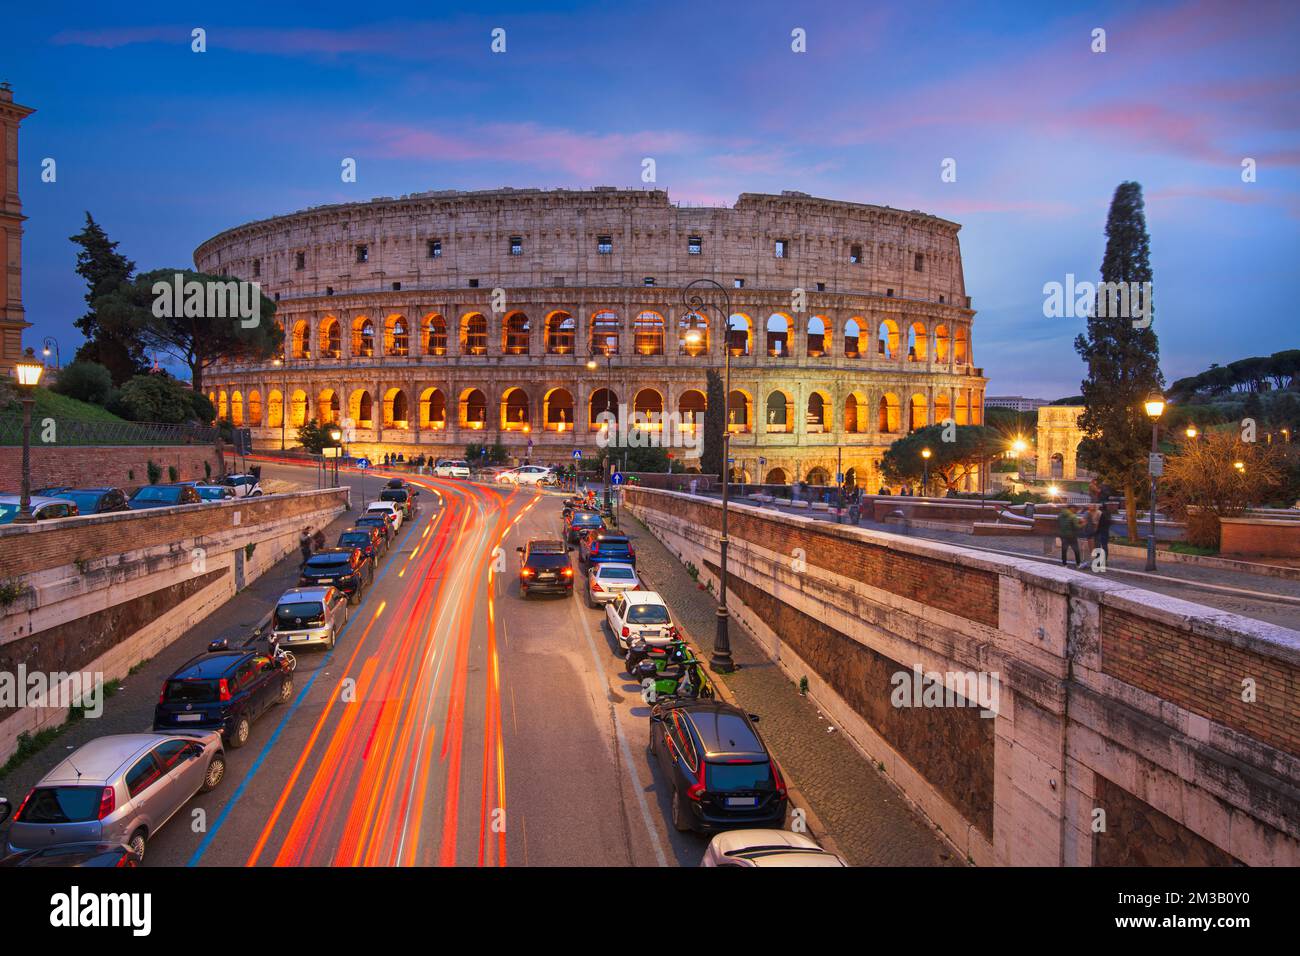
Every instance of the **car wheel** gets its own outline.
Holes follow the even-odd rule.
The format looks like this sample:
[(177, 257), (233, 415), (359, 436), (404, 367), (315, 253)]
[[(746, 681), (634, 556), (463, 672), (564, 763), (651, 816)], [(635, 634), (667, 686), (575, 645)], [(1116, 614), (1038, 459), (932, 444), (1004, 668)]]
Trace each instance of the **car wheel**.
[(326, 644), (326, 650), (333, 650), (335, 643), (336, 633), (334, 629), (330, 629), (329, 638)]
[(237, 719), (229, 734), (229, 738), (232, 748), (239, 748), (245, 745), (250, 737), (251, 725), (246, 715), (240, 715)]
[(137, 858), (137, 862), (143, 862), (147, 838), (145, 829), (141, 828), (135, 832), (128, 841), (128, 845)]
[(679, 832), (687, 832), (691, 829), (689, 821), (689, 810), (683, 803), (683, 797), (678, 789), (674, 787), (672, 802), (671, 817), (674, 828)]
[(251, 497), (255, 497), (262, 496), (263, 493), (260, 491), (256, 491), (252, 493)]
[(214, 790), (220, 783), (224, 777), (226, 766), (223, 754), (217, 753), (212, 758), (207, 768), (200, 790), (205, 793)]
[(526, 600), (528, 596), (528, 591), (526, 587), (520, 586), (520, 594), (521, 598)]
[(359, 604), (361, 599), (361, 587), (360, 586), (349, 596), (348, 601), (349, 605), (355, 606)]
[(589, 588), (587, 591), (587, 603), (590, 608), (594, 609), (598, 608), (598, 604), (592, 596)]
[(294, 689), (294, 682), (292, 677), (287, 677), (282, 680), (279, 694), (277, 700), (278, 704), (285, 704), (289, 702), (292, 697)]

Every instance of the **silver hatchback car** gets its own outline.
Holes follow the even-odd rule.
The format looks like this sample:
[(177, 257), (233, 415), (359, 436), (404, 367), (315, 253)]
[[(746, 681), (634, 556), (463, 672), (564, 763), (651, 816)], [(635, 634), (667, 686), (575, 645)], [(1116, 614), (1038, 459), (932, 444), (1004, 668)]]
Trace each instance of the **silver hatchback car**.
[(9, 852), (16, 852), (67, 843), (125, 843), (142, 859), (146, 841), (173, 817), (197, 792), (213, 790), (225, 776), (225, 758), (219, 732), (200, 732), (192, 734), (141, 733), (101, 737), (82, 746), (42, 778), (21, 803), (7, 838)]
[(301, 646), (320, 646), (332, 651), (338, 635), (346, 625), (348, 618), (348, 596), (337, 588), (326, 585), (295, 587), (285, 591), (277, 603), (273, 616), (273, 637), (290, 649)]

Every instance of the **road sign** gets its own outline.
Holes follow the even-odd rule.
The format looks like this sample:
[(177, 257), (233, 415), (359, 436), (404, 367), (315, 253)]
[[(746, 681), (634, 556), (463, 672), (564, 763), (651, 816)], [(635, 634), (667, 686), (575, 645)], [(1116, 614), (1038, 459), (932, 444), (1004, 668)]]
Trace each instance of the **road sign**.
[(1162, 477), (1164, 468), (1164, 456), (1158, 453), (1149, 453), (1148, 469), (1149, 473), (1152, 477)]
[(728, 464), (730, 465), (734, 465), (735, 463), (735, 459), (736, 458), (732, 457), (728, 459)]
[(620, 485), (623, 481), (623, 477), (620, 472), (615, 472), (611, 475), (611, 479), (612, 484), (616, 485)]
[(363, 458), (359, 458), (355, 463), (357, 468), (363, 470), (368, 469), (371, 465), (370, 460)]
[(836, 476), (836, 484), (842, 484), (844, 479), (843, 473), (837, 471)]
[(582, 457), (582, 453), (580, 449), (574, 449), (571, 457), (575, 460), (580, 460)]
[(765, 457), (759, 457), (758, 462), (760, 466), (765, 465), (767, 461)]

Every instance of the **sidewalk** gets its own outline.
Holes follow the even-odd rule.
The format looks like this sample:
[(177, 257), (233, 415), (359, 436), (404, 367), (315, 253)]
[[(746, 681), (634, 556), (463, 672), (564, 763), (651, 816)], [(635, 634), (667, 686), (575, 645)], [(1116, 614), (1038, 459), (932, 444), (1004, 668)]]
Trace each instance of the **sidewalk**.
[[(725, 677), (725, 685), (740, 706), (761, 716), (760, 731), (790, 779), (790, 785), (810, 808), (814, 832), (824, 828), (839, 853), (855, 866), (958, 866), (963, 862), (883, 775), (845, 737), (822, 716), (812, 700), (800, 695), (791, 680), (768, 658), (733, 615), (730, 624), (730, 644), (738, 669)], [(716, 598), (708, 590), (701, 590), (676, 557), (635, 518), (625, 512), (620, 528), (636, 541), (638, 574), (661, 594), (696, 647), (710, 647), (716, 624)]]

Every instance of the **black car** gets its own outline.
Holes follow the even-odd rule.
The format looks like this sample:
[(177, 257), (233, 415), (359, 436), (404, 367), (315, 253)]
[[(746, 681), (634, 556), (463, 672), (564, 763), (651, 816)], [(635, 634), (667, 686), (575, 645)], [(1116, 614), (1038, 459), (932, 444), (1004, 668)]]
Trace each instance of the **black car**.
[(777, 764), (767, 750), (752, 722), (757, 718), (730, 704), (714, 700), (666, 701), (655, 705), (650, 716), (650, 748), (659, 763), (671, 790), (672, 822), (676, 830), (707, 833), (730, 828), (783, 828), (788, 804), (787, 790)]
[(79, 514), (84, 515), (125, 511), (130, 510), (125, 492), (120, 489), (111, 487), (79, 488), (61, 486), (33, 490), (31, 495), (73, 500), (77, 505)]
[(378, 500), (392, 502), (398, 505), (403, 511), (404, 519), (409, 519), (413, 511), (414, 499), (412, 491), (406, 487), (395, 488), (389, 487), (381, 490)]
[(606, 526), (603, 517), (595, 511), (575, 510), (565, 521), (565, 538), (568, 543), (574, 543), (577, 539), (579, 530), (605, 530)]
[(569, 557), (570, 548), (562, 541), (555, 539), (532, 539), (527, 546), (516, 548), (522, 557), (519, 575), (521, 596), (527, 598), (529, 594), (540, 592), (560, 593), (567, 596), (573, 593), (574, 572)]
[(372, 566), (377, 565), (380, 555), (380, 548), (385, 545), (378, 529), (373, 527), (354, 527), (341, 533), (336, 546), (342, 548), (359, 548), (370, 561)]
[(188, 484), (161, 484), (157, 485), (147, 485), (140, 488), (126, 501), (129, 509), (136, 510), (202, 503), (202, 499), (195, 487)]
[(378, 529), (384, 543), (384, 550), (387, 551), (393, 532), (391, 520), (378, 513), (367, 513), (357, 518), (353, 525), (360, 528), (365, 527)]
[(364, 587), (374, 578), (374, 564), (358, 547), (336, 547), (321, 550), (312, 555), (303, 566), (300, 572), (299, 586), (306, 587), (330, 585), (347, 595), (352, 604), (359, 604)]
[(609, 562), (619, 562), (628, 563), (636, 567), (636, 554), (630, 540), (625, 534), (614, 532), (595, 530), (587, 533), (579, 539), (579, 561), (589, 567), (594, 563)]
[(126, 844), (84, 842), (78, 843), (58, 844), (42, 848), (23, 850), (0, 859), (0, 867), (111, 868), (134, 868), (140, 865), (141, 855)]
[(231, 747), (238, 748), (247, 742), (252, 722), (274, 705), (288, 702), (292, 698), (294, 687), (293, 674), (265, 652), (248, 647), (232, 649), (219, 641), (212, 644), (208, 653), (194, 658), (181, 667), (165, 681), (156, 706), (153, 727), (155, 731), (172, 733), (191, 730), (220, 730)]

